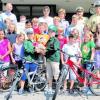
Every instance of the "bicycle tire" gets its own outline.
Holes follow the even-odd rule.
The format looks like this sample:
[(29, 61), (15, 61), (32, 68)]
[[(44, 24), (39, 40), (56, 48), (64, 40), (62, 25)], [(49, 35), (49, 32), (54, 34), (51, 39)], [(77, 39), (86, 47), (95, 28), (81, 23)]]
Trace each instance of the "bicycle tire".
[(46, 76), (44, 72), (44, 71), (40, 72), (35, 76), (35, 81), (36, 85), (35, 83), (34, 87), (37, 92), (44, 90), (45, 86), (46, 88), (47, 83)]
[[(59, 78), (57, 83), (56, 84), (56, 88), (54, 94), (52, 98), (52, 100), (55, 100), (59, 91), (63, 84), (65, 79), (66, 79), (68, 72), (65, 68), (61, 71), (61, 74)], [(66, 73), (66, 71), (67, 71), (67, 72)]]
[[(4, 76), (7, 81), (3, 82), (0, 82), (0, 85), (3, 85), (1, 86), (0, 87), (0, 91), (2, 92), (6, 92), (10, 91), (12, 85), (15, 77), (15, 73), (14, 76), (13, 74), (11, 79), (11, 77), (8, 73), (7, 76)], [(10, 67), (6, 69), (3, 69), (3, 73), (5, 71), (9, 71), (7, 70), (11, 68)]]
[[(95, 81), (99, 82), (99, 84), (94, 84), (96, 83), (89, 85), (91, 86), (89, 86), (92, 93), (97, 96), (100, 96), (100, 84), (100, 80), (95, 79), (92, 77), (91, 77), (89, 82)], [(99, 75), (100, 78), (100, 68), (96, 69), (95, 69), (91, 72), (97, 76)]]

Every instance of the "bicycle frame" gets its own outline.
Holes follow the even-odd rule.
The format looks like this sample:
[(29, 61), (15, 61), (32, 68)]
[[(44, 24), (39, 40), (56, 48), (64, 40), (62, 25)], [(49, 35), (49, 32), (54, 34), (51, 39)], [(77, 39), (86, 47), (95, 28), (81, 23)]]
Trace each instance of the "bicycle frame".
[(77, 72), (75, 68), (76, 67), (78, 67), (80, 70), (94, 78), (94, 79), (96, 79), (91, 82), (88, 82), (87, 85), (90, 86), (93, 84), (100, 84), (100, 81), (97, 82), (96, 80), (99, 80), (100, 80), (100, 78), (99, 78), (94, 74), (91, 72), (90, 72), (82, 67), (83, 66), (78, 65), (80, 66), (75, 65), (73, 61), (70, 60), (70, 57), (69, 57), (66, 63), (68, 66), (69, 64), (69, 68), (72, 69), (72, 70), (75, 74), (77, 78), (80, 83), (84, 83), (85, 78), (81, 77)]

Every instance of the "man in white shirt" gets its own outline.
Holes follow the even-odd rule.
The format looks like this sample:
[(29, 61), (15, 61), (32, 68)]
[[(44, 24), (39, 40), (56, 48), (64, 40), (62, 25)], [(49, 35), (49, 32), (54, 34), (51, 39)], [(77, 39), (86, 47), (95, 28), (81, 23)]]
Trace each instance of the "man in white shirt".
[(11, 12), (13, 9), (12, 3), (7, 3), (6, 6), (6, 11), (2, 13), (1, 12), (1, 16), (4, 23), (6, 19), (9, 18), (16, 26), (17, 24), (17, 20), (16, 15)]
[(47, 6), (46, 5), (43, 9), (43, 15), (45, 15), (39, 18), (39, 22), (45, 22), (49, 25), (47, 26), (53, 25), (53, 18), (49, 16), (50, 10), (51, 9)]

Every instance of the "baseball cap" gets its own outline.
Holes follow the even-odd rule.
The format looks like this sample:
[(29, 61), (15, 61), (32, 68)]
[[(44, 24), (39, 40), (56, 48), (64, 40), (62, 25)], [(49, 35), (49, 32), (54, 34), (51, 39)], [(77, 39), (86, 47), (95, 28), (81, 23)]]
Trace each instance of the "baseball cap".
[(50, 25), (48, 28), (48, 30), (52, 30), (53, 32), (57, 33), (57, 27), (53, 25)]
[(84, 8), (82, 7), (77, 7), (76, 10), (76, 12), (84, 12)]
[(26, 34), (28, 35), (29, 34), (33, 34), (33, 29), (31, 28), (29, 28), (25, 30)]
[(94, 7), (100, 7), (100, 0), (98, 0), (94, 2)]

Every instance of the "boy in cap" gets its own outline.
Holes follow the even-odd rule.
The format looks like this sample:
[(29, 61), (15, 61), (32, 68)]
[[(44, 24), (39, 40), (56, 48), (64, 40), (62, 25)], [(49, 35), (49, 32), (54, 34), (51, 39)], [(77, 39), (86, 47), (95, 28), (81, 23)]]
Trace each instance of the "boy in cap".
[[(35, 56), (35, 47), (33, 45), (34, 39), (33, 41), (34, 34), (33, 33), (33, 29), (32, 28), (28, 28), (26, 31), (26, 32), (28, 39), (26, 40), (25, 41), (23, 45), (24, 47), (24, 54), (27, 61), (26, 61), (25, 65), (25, 69), (29, 72), (29, 69), (31, 71), (35, 71), (37, 67), (37, 64), (36, 64), (32, 62), (36, 59)], [(20, 84), (19, 95), (23, 94), (24, 92), (24, 88), (26, 77), (25, 73), (24, 72), (21, 78)], [(29, 90), (30, 92), (30, 89)]]
[(52, 90), (52, 83), (53, 77), (54, 75), (54, 79), (57, 80), (59, 76), (59, 67), (60, 57), (60, 53), (59, 48), (60, 50), (60, 44), (58, 40), (55, 36), (57, 32), (57, 28), (53, 25), (49, 26), (49, 31), (48, 29), (49, 32), (48, 33), (50, 37), (49, 41), (48, 41), (46, 46), (47, 46), (46, 50), (46, 54), (45, 54), (47, 61), (46, 65), (47, 63), (47, 68), (46, 66), (47, 70), (46, 68), (47, 72), (47, 76), (48, 86), (48, 90), (51, 94)]

